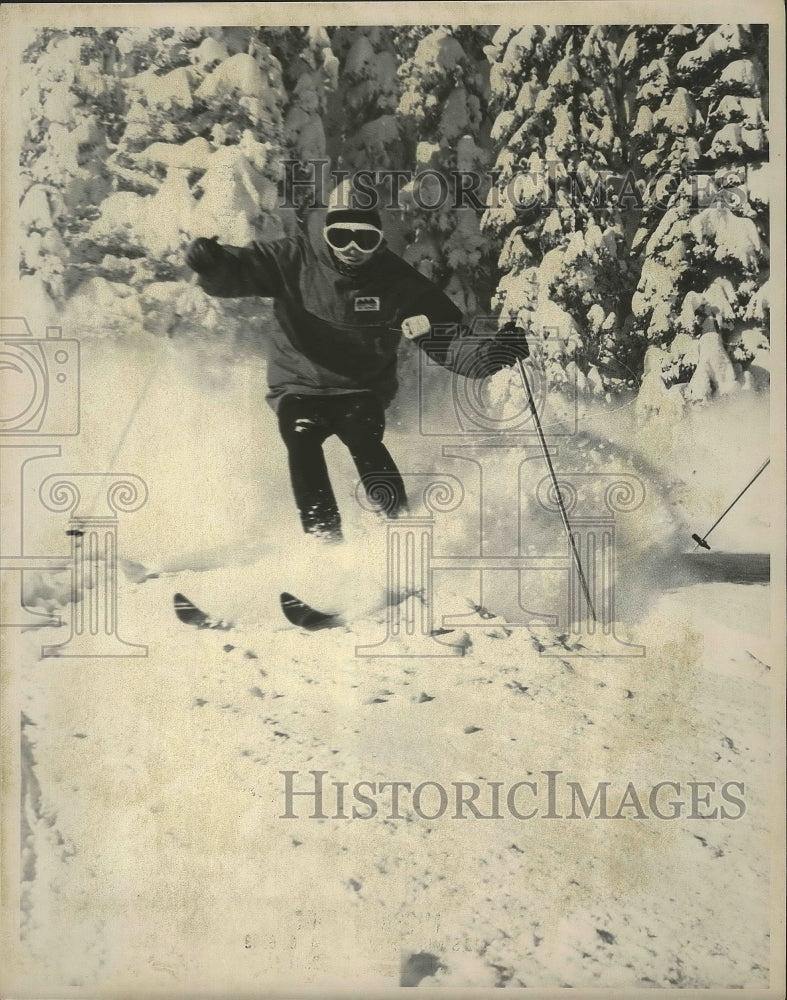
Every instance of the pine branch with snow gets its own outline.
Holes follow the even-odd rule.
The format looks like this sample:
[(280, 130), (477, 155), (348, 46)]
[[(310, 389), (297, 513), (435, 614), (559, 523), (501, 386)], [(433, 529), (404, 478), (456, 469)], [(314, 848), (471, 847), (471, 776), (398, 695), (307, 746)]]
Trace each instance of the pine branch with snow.
[[(486, 313), (489, 308), (493, 261), (490, 249), (479, 228), (479, 211), (466, 201), (462, 207), (454, 204), (454, 190), (446, 179), (459, 173), (484, 172), (489, 159), (484, 136), (489, 90), (487, 66), (482, 43), (487, 39), (475, 29), (442, 26), (419, 39), (412, 56), (398, 68), (402, 83), (398, 112), (405, 153), (415, 172), (414, 181), (403, 188), (407, 223), (411, 236), (405, 256), (411, 263), (442, 287), (466, 313)], [(482, 199), (487, 191), (479, 190)]]

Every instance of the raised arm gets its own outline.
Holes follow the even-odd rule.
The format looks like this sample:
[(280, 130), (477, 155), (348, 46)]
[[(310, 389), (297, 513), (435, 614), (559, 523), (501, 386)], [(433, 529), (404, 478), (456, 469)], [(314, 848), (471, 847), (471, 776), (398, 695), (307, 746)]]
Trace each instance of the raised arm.
[(190, 245), (186, 254), (186, 263), (197, 273), (199, 285), (210, 295), (228, 298), (251, 296), (276, 297), (283, 293), (286, 273), (293, 265), (297, 257), (297, 241), (290, 239), (282, 239), (269, 242), (254, 242), (245, 247), (226, 246), (219, 244), (217, 236), (210, 239), (199, 238)]

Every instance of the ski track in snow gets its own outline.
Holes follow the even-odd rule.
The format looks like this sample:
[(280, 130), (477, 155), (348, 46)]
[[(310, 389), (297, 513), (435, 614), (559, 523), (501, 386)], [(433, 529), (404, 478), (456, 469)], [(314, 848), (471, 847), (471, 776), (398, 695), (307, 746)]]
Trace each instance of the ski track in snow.
[[(766, 986), (768, 980), (767, 717), (771, 702), (767, 586), (669, 580), (665, 567), (687, 549), (691, 529), (705, 529), (739, 480), (741, 466), (722, 469), (705, 496), (686, 469), (674, 469), (683, 508), (665, 486), (665, 460), (685, 453), (674, 427), (662, 431), (662, 466), (647, 481), (654, 498), (621, 541), (620, 579), (632, 594), (619, 633), (648, 647), (644, 658), (573, 658), (550, 629), (504, 631), (502, 619), (468, 618), (469, 649), (458, 659), (356, 657), (353, 648), (384, 636), (382, 531), (350, 511), (349, 544), (330, 553), (299, 536), (257, 362), (243, 359), (218, 382), (219, 366), (192, 367), (181, 344), (162, 343), (158, 374), (118, 462), (147, 479), (152, 499), (120, 525), (122, 551), (134, 563), (120, 582), (120, 635), (151, 647), (142, 660), (39, 659), (40, 645), (63, 638), (56, 629), (24, 633), (19, 643), (25, 742), (23, 929), (33, 986), (50, 992), (70, 985), (98, 992), (131, 982), (176, 992), (184, 974), (207, 990), (226, 990), (228, 983), (384, 987), (400, 982), (402, 959), (411, 981), (439, 986), (642, 987)], [(306, 819), (283, 819), (283, 770), (327, 770), (327, 781), (536, 781), (549, 768), (590, 788), (597, 779), (647, 790), (659, 780), (744, 781), (747, 812), (740, 821), (598, 821), (402, 819)], [(133, 346), (96, 345), (84, 370), (95, 394), (114, 392), (119, 428), (148, 376), (150, 358)], [(278, 592), (287, 589), (322, 607), (331, 602), (354, 610), (348, 627), (308, 635), (290, 627), (278, 610)], [(176, 590), (212, 613), (240, 621), (230, 633), (181, 626), (171, 610)], [(616, 456), (610, 465), (646, 471), (634, 448), (626, 459), (610, 437), (594, 432), (565, 453), (603, 468), (605, 444)], [(735, 425), (731, 416), (725, 443), (696, 437), (701, 417), (693, 425), (697, 480), (719, 456), (736, 457)], [(79, 449), (110, 455), (113, 429), (94, 427), (89, 423), (69, 454), (75, 467), (95, 467)], [(407, 470), (430, 467), (423, 440), (393, 427), (389, 442)], [(757, 548), (760, 514), (753, 496), (748, 519), (732, 514), (719, 543), (738, 532), (739, 548)], [(27, 596), (41, 607), (63, 606), (65, 589), (43, 579)], [(348, 511), (353, 478), (346, 458), (335, 449), (340, 504)], [(447, 521), (441, 545), (468, 545), (472, 524)], [(441, 597), (447, 611), (462, 614), (477, 595), (456, 588)], [(63, 528), (42, 520), (42, 545)], [(649, 575), (646, 565), (661, 543), (662, 564)], [(532, 544), (548, 536), (535, 520)]]

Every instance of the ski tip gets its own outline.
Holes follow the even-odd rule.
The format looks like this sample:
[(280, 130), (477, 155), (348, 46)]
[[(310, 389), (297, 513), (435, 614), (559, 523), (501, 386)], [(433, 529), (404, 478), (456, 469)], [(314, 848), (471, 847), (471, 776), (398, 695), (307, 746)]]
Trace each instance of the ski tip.
[(316, 631), (326, 628), (336, 627), (345, 624), (341, 615), (320, 612), (288, 592), (281, 592), (280, 597), (281, 609), (288, 621), (292, 624), (310, 631)]
[(691, 535), (692, 540), (696, 542), (698, 546), (710, 551), (710, 545), (696, 533)]
[(181, 593), (176, 593), (173, 597), (173, 604), (176, 612), (178, 612), (196, 609), (196, 607), (186, 596)]
[(207, 616), (189, 600), (186, 596), (181, 593), (176, 593), (173, 598), (174, 611), (178, 619), (185, 624), (193, 625), (200, 628), (207, 621)]
[(176, 593), (173, 598), (175, 614), (182, 623), (200, 628), (206, 628), (227, 631), (234, 627), (232, 621), (212, 618), (181, 593)]
[(295, 616), (303, 609), (309, 607), (293, 595), (287, 592), (280, 593), (280, 606), (286, 617), (294, 623), (296, 623), (291, 616)]
[(176, 593), (173, 597), (173, 603), (176, 613), (183, 611), (191, 607), (194, 607), (192, 603), (181, 593)]

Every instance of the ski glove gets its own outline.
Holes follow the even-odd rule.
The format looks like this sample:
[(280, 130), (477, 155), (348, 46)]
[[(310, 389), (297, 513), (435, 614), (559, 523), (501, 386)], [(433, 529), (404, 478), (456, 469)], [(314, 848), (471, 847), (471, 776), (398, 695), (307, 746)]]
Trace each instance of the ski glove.
[(459, 352), (453, 370), (469, 378), (484, 378), (494, 374), (502, 369), (514, 366), (520, 360), (524, 360), (530, 353), (524, 330), (510, 320), (500, 328), (496, 335), (475, 345), (472, 338), (465, 342), (467, 353)]
[(401, 327), (403, 335), (410, 340), (416, 340), (430, 332), (431, 328), (431, 323), (426, 315), (421, 314), (416, 316), (407, 318), (403, 322)]
[(503, 344), (511, 348), (514, 359), (520, 358), (523, 359), (530, 355), (529, 346), (527, 342), (525, 331), (513, 321), (508, 321), (499, 329), (497, 340), (497, 344)]
[(188, 248), (186, 254), (186, 262), (190, 268), (199, 274), (208, 274), (216, 270), (223, 261), (223, 251), (218, 242), (218, 235), (209, 239), (201, 237), (193, 241)]

